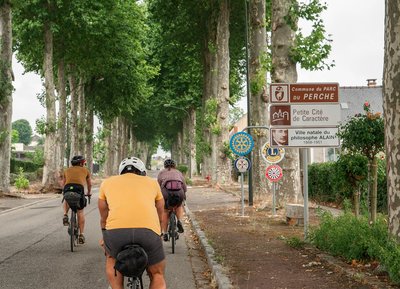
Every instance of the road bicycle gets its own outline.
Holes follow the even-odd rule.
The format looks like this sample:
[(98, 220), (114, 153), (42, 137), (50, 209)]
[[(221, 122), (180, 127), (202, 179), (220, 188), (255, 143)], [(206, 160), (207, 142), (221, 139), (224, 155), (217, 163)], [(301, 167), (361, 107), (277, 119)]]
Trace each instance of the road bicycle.
[[(71, 210), (71, 214), (69, 222), (68, 231), (68, 232), (70, 239), (70, 248), (71, 252), (73, 252), (75, 247), (78, 245), (78, 241), (80, 230), (77, 216), (77, 212), (78, 208), (77, 205), (80, 201), (79, 200), (72, 201), (70, 201), (69, 206)], [(86, 197), (90, 200), (90, 196), (88, 195), (83, 196)]]
[(70, 248), (72, 253), (74, 251), (74, 247), (77, 246), (78, 242), (79, 230), (79, 225), (77, 219), (77, 209), (75, 208), (71, 208), (71, 213), (69, 225), (68, 230), (68, 232), (70, 236)]
[(168, 231), (168, 238), (171, 242), (172, 252), (173, 255), (175, 252), (176, 240), (180, 239), (179, 238), (179, 234), (177, 230), (177, 218), (175, 210), (177, 208), (170, 208), (169, 211), (169, 215), (168, 228), (167, 233)]

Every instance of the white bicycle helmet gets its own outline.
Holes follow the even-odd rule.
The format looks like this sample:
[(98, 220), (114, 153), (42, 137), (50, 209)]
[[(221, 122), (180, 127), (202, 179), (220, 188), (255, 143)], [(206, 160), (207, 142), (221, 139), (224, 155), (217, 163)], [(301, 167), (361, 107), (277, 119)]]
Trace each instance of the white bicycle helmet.
[(119, 173), (120, 175), (125, 168), (129, 171), (135, 168), (141, 172), (141, 173), (146, 172), (146, 169), (144, 163), (139, 159), (135, 157), (130, 157), (123, 159), (119, 166)]

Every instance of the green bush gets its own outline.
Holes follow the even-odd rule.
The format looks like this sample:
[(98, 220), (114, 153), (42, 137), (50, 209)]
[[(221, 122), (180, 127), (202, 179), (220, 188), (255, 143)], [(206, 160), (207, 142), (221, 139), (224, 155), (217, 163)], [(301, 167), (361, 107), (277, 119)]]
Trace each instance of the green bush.
[(34, 152), (32, 153), (27, 153), (27, 157), (38, 167), (40, 167), (44, 165), (44, 152), (43, 148), (36, 148)]
[(185, 181), (186, 185), (191, 186), (193, 183), (191, 179), (187, 177), (186, 176)]
[(342, 257), (348, 261), (354, 260), (365, 261), (371, 261), (375, 260), (381, 263), (388, 273), (393, 282), (400, 283), (400, 246), (393, 238), (389, 236), (387, 229), (387, 221), (381, 214), (377, 219), (376, 223), (369, 225), (368, 216), (362, 216), (357, 218), (352, 214), (347, 212), (343, 215), (338, 217), (334, 217), (328, 212), (321, 213), (321, 222), (319, 227), (311, 228), (309, 238), (312, 244), (318, 248), (333, 255)]
[(337, 201), (337, 193), (335, 190), (332, 176), (335, 174), (335, 167), (333, 162), (327, 162), (325, 163), (315, 163), (308, 166), (308, 173), (309, 197), (314, 200), (320, 202), (333, 202)]
[(177, 171), (178, 169), (184, 176), (188, 171), (188, 166), (184, 165), (180, 164), (182, 165), (178, 165), (177, 167)]
[(28, 161), (23, 161), (12, 158), (11, 157), (10, 164), (10, 172), (13, 173), (18, 173), (19, 168), (21, 167), (26, 172), (34, 172), (42, 165), (35, 164), (34, 162)]
[[(354, 190), (361, 188), (361, 202), (367, 202), (367, 159), (359, 155), (342, 155), (337, 162), (313, 163), (308, 166), (308, 174), (309, 198), (318, 202), (332, 202), (341, 205), (345, 199), (352, 199)], [(385, 160), (378, 160), (378, 212), (387, 212), (387, 193)]]
[(22, 167), (19, 168), (19, 173), (17, 179), (15, 181), (15, 185), (17, 189), (25, 189), (29, 188), (29, 180), (24, 176), (24, 172)]

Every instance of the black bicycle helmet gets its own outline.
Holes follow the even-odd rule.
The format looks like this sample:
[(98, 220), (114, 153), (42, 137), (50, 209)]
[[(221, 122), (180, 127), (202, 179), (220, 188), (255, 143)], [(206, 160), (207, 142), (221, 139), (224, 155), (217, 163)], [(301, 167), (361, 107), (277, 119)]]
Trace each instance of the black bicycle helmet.
[(174, 160), (170, 159), (166, 159), (164, 162), (164, 168), (171, 168), (171, 167), (175, 168), (176, 166), (176, 162)]
[(71, 165), (75, 166), (78, 165), (83, 165), (86, 161), (86, 159), (81, 155), (77, 155), (73, 157), (71, 161)]

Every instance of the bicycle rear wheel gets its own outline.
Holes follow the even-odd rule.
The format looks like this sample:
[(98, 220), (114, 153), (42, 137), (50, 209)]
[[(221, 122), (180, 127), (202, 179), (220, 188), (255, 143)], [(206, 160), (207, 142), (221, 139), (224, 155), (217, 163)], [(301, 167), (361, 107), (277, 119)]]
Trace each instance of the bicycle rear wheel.
[(176, 216), (174, 212), (172, 212), (170, 213), (169, 224), (169, 233), (171, 242), (172, 250), (172, 254), (176, 253), (175, 252), (176, 236), (177, 233), (176, 228)]
[(143, 285), (142, 278), (136, 277), (137, 278), (131, 277), (128, 278), (127, 287), (129, 289), (143, 289)]
[(71, 212), (70, 225), (69, 229), (70, 237), (70, 249), (72, 253), (74, 250), (75, 242), (75, 238), (76, 216), (74, 211)]

